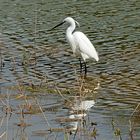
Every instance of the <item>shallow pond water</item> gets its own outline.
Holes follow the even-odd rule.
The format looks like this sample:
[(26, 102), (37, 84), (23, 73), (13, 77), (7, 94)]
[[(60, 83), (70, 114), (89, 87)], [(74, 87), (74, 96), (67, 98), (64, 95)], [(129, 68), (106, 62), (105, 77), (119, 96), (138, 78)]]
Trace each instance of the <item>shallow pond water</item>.
[[(1, 109), (1, 116), (0, 135), (4, 134), (3, 138), (8, 137), (8, 139), (32, 139), (36, 140), (43, 139), (95, 139), (104, 140), (133, 139), (137, 140), (140, 139), (140, 122), (139, 115), (140, 110), (138, 105), (140, 100), (140, 41), (140, 21), (139, 17), (140, 9), (140, 1), (136, 0), (105, 0), (74, 1), (39, 0), (41, 1), (33, 0), (0, 0), (0, 66), (1, 72), (0, 77), (1, 101), (0, 105)], [(81, 25), (76, 29), (83, 31), (90, 39), (98, 51), (100, 59), (98, 63), (91, 61), (88, 62), (88, 73), (86, 79), (80, 79), (79, 64), (78, 58), (73, 57), (71, 49), (65, 38), (65, 31), (67, 24), (52, 31), (47, 30), (63, 20), (67, 15), (75, 18)], [(75, 114), (83, 104), (87, 106), (83, 110), (85, 124), (82, 123), (82, 118)], [(76, 133), (68, 129), (69, 134), (65, 132), (67, 126), (77, 130)], [(11, 107), (10, 111), (5, 110), (5, 107), (8, 102)], [(22, 107), (24, 111), (30, 109), (34, 112), (24, 112), (22, 115)], [(19, 125), (23, 120), (26, 122), (24, 127)], [(131, 127), (133, 131), (132, 136), (130, 132)], [(32, 108), (37, 108), (37, 110), (32, 110)], [(76, 120), (72, 122), (71, 118)], [(26, 94), (27, 98), (24, 98)], [(79, 130), (77, 128), (83, 129)]]

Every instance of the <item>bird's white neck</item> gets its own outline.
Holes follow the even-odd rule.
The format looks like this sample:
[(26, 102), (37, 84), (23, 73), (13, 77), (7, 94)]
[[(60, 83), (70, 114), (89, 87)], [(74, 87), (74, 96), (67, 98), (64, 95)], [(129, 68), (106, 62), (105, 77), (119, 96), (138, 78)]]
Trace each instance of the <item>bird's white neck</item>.
[(72, 34), (75, 29), (76, 25), (75, 26), (75, 21), (74, 21), (72, 22), (71, 22), (70, 26), (67, 28), (66, 33), (67, 34)]

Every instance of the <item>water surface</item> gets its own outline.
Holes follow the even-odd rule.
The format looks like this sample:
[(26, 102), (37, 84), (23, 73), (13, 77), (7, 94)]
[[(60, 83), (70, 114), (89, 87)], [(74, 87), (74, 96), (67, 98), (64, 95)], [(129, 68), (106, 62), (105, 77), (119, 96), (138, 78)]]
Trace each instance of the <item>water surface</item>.
[[(123, 0), (125, 1), (117, 0), (118, 1), (110, 0), (92, 0), (86, 1), (82, 0), (78, 1), (64, 1), (46, 0), (36, 1), (32, 0), (28, 1), (14, 0), (0, 0), (0, 36), (1, 64), (0, 86), (2, 95), (7, 93), (16, 94), (19, 92), (6, 89), (10, 87), (18, 85), (30, 85), (32, 84), (38, 86), (43, 85), (55, 87), (72, 91), (74, 95), (78, 92), (79, 87), (82, 82), (79, 82), (80, 73), (79, 72), (79, 63), (78, 58), (73, 57), (71, 49), (65, 38), (65, 31), (67, 24), (53, 31), (46, 31), (58, 23), (62, 21), (65, 17), (70, 16), (76, 19), (80, 24), (80, 28), (76, 29), (83, 31), (90, 39), (96, 48), (99, 54), (100, 60), (98, 63), (91, 61), (88, 62), (88, 76), (84, 83), (85, 90), (91, 94), (88, 94), (90, 101), (95, 100), (95, 105), (91, 107), (86, 118), (90, 120), (88, 126), (92, 121), (97, 123), (96, 129), (98, 134), (96, 139), (112, 140), (118, 139), (118, 137), (113, 134), (116, 128), (120, 128), (122, 139), (131, 139), (129, 133), (130, 125), (128, 121), (140, 100), (140, 56), (139, 58), (140, 50), (140, 21), (139, 17), (140, 9), (139, 7), (140, 3), (138, 0)], [(55, 121), (55, 118), (61, 116), (69, 116), (66, 112), (70, 110), (62, 108), (61, 107), (65, 101), (61, 96), (45, 94), (40, 91), (36, 96), (36, 97), (44, 108), (49, 107), (49, 104), (59, 107), (54, 114), (54, 112), (45, 111), (45, 115), (49, 118), (49, 122), (51, 126), (56, 128), (61, 126), (60, 122)], [(34, 132), (41, 130), (47, 130), (49, 126), (45, 126), (46, 121), (37, 115), (30, 115), (30, 122), (31, 126), (27, 127), (24, 132), (20, 127), (21, 133), (18, 134), (28, 137), (30, 139), (40, 139), (46, 136), (36, 136)], [(19, 139), (15, 135), (19, 127), (14, 124), (18, 121), (13, 117), (10, 122), (9, 128), (9, 136), (15, 139)], [(134, 139), (139, 139), (140, 137), (139, 121), (138, 117), (133, 117), (134, 129)], [(14, 101), (9, 103), (16, 108), (22, 101), (16, 101), (15, 98), (11, 97)], [(5, 130), (6, 122), (1, 128), (2, 133)], [(64, 138), (63, 134), (61, 134), (56, 138), (60, 139)], [(112, 122), (115, 122), (115, 128), (113, 131)], [(98, 89), (94, 93), (94, 89), (98, 84)], [(86, 101), (87, 97), (81, 100)], [(15, 132), (11, 132), (13, 127)], [(50, 136), (48, 139), (55, 138)], [(66, 98), (70, 98), (67, 94)], [(1, 102), (1, 109), (3, 105)]]

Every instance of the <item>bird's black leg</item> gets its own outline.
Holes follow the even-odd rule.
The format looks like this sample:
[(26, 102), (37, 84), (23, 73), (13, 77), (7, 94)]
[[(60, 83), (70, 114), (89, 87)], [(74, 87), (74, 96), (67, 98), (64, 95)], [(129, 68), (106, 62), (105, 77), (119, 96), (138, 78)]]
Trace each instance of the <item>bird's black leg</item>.
[(80, 73), (82, 73), (82, 63), (81, 58), (79, 58), (80, 64)]
[(87, 69), (86, 62), (84, 62), (85, 68), (85, 76), (87, 73)]

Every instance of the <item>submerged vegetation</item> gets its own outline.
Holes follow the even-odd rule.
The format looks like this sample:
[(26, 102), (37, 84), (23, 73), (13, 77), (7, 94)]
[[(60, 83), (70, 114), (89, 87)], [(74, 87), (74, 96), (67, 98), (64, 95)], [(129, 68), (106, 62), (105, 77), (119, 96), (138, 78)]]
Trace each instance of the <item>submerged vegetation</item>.
[[(98, 123), (94, 120), (90, 119), (89, 112), (94, 105), (95, 107), (96, 100), (96, 96), (98, 96), (99, 84), (98, 82), (96, 86), (92, 86), (92, 89), (87, 88), (86, 84), (85, 79), (81, 78), (78, 86), (73, 89), (60, 88), (55, 85), (47, 86), (49, 84), (36, 86), (32, 84), (28, 85), (21, 84), (21, 83), (16, 86), (8, 87), (10, 88), (4, 87), (6, 88), (2, 90), (8, 93), (1, 93), (0, 97), (1, 107), (0, 126), (1, 131), (0, 138), (5, 139), (9, 139), (9, 125), (14, 125), (21, 129), (25, 130), (29, 127), (33, 127), (34, 123), (28, 119), (37, 116), (43, 119), (43, 124), (45, 125), (45, 129), (31, 130), (33, 136), (39, 136), (48, 138), (51, 137), (50, 139), (60, 139), (59, 133), (63, 135), (63, 140), (78, 139), (97, 139), (99, 135), (101, 135), (98, 129)], [(129, 118), (129, 129), (128, 136), (130, 140), (134, 140), (135, 130), (140, 113), (140, 107), (139, 103)], [(112, 134), (109, 134), (115, 137), (119, 140), (123, 140), (123, 134), (121, 124), (117, 123), (114, 117), (109, 123), (112, 128)], [(56, 95), (61, 101), (61, 103), (57, 102), (51, 104), (46, 101), (41, 101), (44, 96), (49, 96)], [(47, 114), (52, 112), (53, 121), (60, 124), (58, 128), (50, 124), (50, 119)], [(12, 136), (12, 139), (19, 139), (20, 136), (26, 140), (31, 137), (24, 133), (19, 135), (19, 137), (15, 136)], [(62, 114), (58, 118), (58, 115), (53, 115), (53, 113), (58, 113), (62, 109), (67, 110), (67, 114), (66, 116)], [(61, 138), (62, 140), (62, 135)]]
[[(30, 127), (34, 124), (28, 123), (27, 119), (29, 115), (32, 116), (36, 115), (44, 118), (44, 124), (46, 124), (46, 130), (38, 130), (34, 132), (31, 132), (35, 135), (48, 135), (53, 133), (57, 137), (56, 133), (60, 133), (58, 132), (64, 133), (64, 139), (69, 139), (68, 135), (72, 135), (73, 134), (75, 138), (76, 133), (84, 133), (84, 135), (96, 137), (94, 128), (95, 130), (96, 123), (90, 122), (91, 121), (87, 122), (88, 121), (84, 118), (86, 117), (89, 110), (95, 103), (93, 99), (96, 93), (97, 88), (95, 88), (93, 92), (92, 90), (92, 95), (88, 96), (87, 96), (88, 92), (88, 91), (84, 90), (79, 92), (79, 95), (76, 96), (70, 93), (73, 93), (73, 91), (67, 91), (67, 90), (63, 88), (63, 89), (56, 87), (55, 89), (51, 88), (47, 88), (47, 84), (46, 86), (25, 86), (20, 84), (17, 86), (13, 86), (5, 89), (4, 91), (7, 91), (7, 93), (1, 93), (0, 99), (1, 103), (1, 129), (6, 125), (5, 131), (1, 134), (1, 138), (7, 138), (8, 140), (8, 130), (9, 124), (15, 125), (18, 127), (23, 128)], [(49, 123), (45, 112), (55, 112), (57, 113), (62, 107), (62, 106), (68, 109), (69, 115), (66, 117), (54, 117), (55, 121), (61, 124), (62, 123), (68, 123), (69, 125), (65, 127), (57, 128), (52, 127)], [(52, 93), (60, 96), (62, 101), (62, 104), (58, 104), (54, 105), (52, 103), (50, 106), (48, 101), (48, 106), (46, 105), (44, 106), (39, 100), (40, 96), (46, 96), (49, 94), (51, 95)], [(9, 121), (14, 121), (12, 120), (17, 121), (14, 123)], [(86, 97), (91, 98), (87, 100)], [(87, 105), (86, 100), (89, 101)], [(16, 120), (11, 118), (17, 118)], [(80, 89), (83, 88), (84, 87), (80, 87)], [(14, 94), (9, 92), (14, 92)], [(90, 100), (92, 102), (89, 104)], [(88, 130), (89, 128), (90, 126), (90, 131)], [(29, 139), (25, 137), (24, 139)], [(15, 139), (14, 136), (13, 139)], [(83, 102), (84, 104), (81, 103)], [(80, 122), (80, 127), (79, 125)]]

